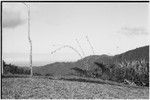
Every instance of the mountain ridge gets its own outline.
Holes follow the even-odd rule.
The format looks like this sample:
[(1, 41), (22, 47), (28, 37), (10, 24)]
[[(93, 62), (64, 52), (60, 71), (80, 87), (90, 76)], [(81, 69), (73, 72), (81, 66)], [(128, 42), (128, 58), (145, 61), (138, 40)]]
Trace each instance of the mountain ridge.
[(149, 62), (149, 45), (147, 46), (145, 46), (130, 50), (123, 53), (117, 55), (111, 56), (105, 54), (101, 55), (94, 55), (88, 56), (79, 60), (75, 62), (57, 62), (45, 65), (46, 66), (37, 67), (33, 67), (33, 72), (36, 73), (40, 74), (41, 75), (49, 75), (47, 74), (56, 75), (66, 75), (73, 72), (72, 71), (71, 69), (76, 67), (84, 70), (91, 70), (97, 67), (97, 65), (93, 62), (98, 62), (109, 65), (110, 64), (121, 63), (119, 62), (130, 61), (144, 59), (148, 62)]

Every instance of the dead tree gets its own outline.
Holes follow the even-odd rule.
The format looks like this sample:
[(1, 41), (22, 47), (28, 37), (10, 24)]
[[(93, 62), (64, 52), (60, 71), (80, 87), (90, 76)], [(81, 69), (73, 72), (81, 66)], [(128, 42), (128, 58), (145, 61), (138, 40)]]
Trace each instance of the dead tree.
[(30, 57), (29, 55), (30, 62), (31, 74), (31, 78), (33, 74), (32, 69), (32, 43), (30, 35), (30, 6), (25, 3), (23, 4), (27, 7), (28, 13), (28, 39), (30, 46)]
[(76, 49), (69, 45), (65, 45), (51, 52), (51, 54), (52, 54), (58, 51), (59, 50), (60, 50), (67, 47), (68, 48), (72, 49), (74, 51), (82, 58), (82, 56)]
[(88, 36), (86, 36), (87, 42), (88, 42), (93, 53), (94, 56), (95, 54), (94, 49), (92, 45), (89, 40)]
[(79, 47), (80, 48), (83, 55), (84, 57), (85, 55), (85, 54), (78, 40), (76, 38), (76, 41)]

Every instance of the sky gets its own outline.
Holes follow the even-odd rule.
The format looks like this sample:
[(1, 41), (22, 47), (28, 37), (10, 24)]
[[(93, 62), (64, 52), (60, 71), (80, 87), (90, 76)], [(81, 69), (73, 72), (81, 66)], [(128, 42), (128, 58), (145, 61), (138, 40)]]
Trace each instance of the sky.
[[(30, 6), (30, 31), (33, 49), (33, 65), (43, 65), (57, 61), (75, 61), (81, 58), (79, 54), (83, 57), (91, 55), (102, 55), (100, 54), (114, 55), (122, 53), (128, 50), (134, 49), (142, 46), (149, 45), (149, 32), (148, 28), (149, 16), (149, 7), (148, 3), (25, 3)], [(3, 41), (3, 58), (6, 62), (18, 65), (22, 65), (29, 66), (29, 56), (30, 48), (28, 40), (28, 11), (26, 6), (22, 3), (8, 3), (4, 2), (3, 5), (2, 14), (3, 38), (2, 43)], [(68, 47), (57, 49), (67, 45)], [(90, 42), (88, 42), (86, 36)], [(92, 52), (91, 45), (93, 49)], [(56, 50), (53, 54), (52, 52)]]

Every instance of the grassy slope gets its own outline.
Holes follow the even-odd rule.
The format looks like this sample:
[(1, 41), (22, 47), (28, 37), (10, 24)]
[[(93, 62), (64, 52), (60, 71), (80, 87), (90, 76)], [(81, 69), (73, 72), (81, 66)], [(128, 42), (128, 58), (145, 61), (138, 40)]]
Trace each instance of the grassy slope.
[(105, 84), (89, 83), (88, 81), (87, 83), (83, 82), (77, 82), (54, 80), (39, 78), (31, 78), (33, 79), (27, 78), (3, 78), (2, 81), (2, 98), (5, 99), (5, 98), (10, 99), (37, 99), (35, 98), (42, 99), (46, 98), (49, 99), (68, 99), (66, 98), (72, 99), (70, 98), (79, 99), (106, 99), (110, 98), (117, 99), (121, 98), (124, 99), (148, 99), (149, 97), (149, 89), (147, 88), (139, 88), (125, 87), (113, 85)]

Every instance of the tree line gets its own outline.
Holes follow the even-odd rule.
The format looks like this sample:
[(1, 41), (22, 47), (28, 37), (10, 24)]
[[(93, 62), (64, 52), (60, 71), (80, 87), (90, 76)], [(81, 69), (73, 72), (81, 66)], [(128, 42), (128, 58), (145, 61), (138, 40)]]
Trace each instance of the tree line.
[(9, 64), (7, 64), (3, 59), (3, 75), (30, 75), (30, 68), (26, 67), (20, 67), (15, 65)]

